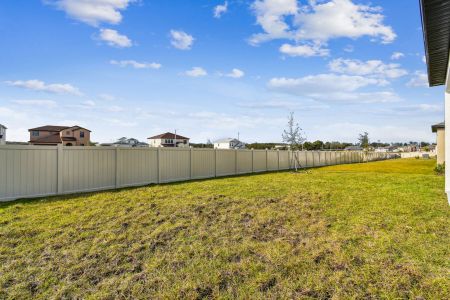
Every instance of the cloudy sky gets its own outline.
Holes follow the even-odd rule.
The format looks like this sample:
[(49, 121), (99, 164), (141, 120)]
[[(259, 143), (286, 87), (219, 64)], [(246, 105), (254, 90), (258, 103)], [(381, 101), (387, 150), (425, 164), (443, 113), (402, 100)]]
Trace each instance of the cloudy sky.
[(418, 1), (404, 0), (326, 0), (226, 0), (29, 0), (25, 1), (0, 1), (0, 123), (8, 127), (8, 140), (27, 141), (29, 137), (27, 129), (43, 125), (80, 125), (92, 130), (92, 141), (108, 142), (123, 136), (145, 139), (149, 136), (176, 129), (178, 133), (190, 137), (196, 142), (240, 135), (245, 142), (266, 141), (279, 142), (290, 111), (294, 113), (309, 140), (334, 140), (355, 142), (359, 132), (368, 131), (372, 140), (392, 141), (435, 140), (429, 126), (443, 120), (443, 88), (427, 88), (426, 69)]

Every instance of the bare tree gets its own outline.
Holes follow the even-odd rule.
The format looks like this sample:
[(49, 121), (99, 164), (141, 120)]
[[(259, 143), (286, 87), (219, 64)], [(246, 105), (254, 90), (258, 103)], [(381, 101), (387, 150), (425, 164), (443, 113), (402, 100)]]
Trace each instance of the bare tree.
[(293, 149), (299, 149), (302, 144), (307, 140), (304, 136), (303, 131), (299, 126), (299, 124), (295, 122), (294, 116), (294, 112), (291, 112), (289, 116), (288, 117), (288, 125), (287, 129), (283, 132), (282, 136), (283, 142), (289, 144), (290, 148)]

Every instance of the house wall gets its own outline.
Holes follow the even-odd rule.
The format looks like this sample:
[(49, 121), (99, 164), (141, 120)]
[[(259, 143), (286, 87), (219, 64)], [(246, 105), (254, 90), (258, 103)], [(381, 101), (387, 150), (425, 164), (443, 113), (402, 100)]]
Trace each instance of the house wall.
[[(0, 169), (0, 201), (10, 200), (27, 197), (33, 197), (110, 189), (159, 183), (251, 173), (291, 169), (294, 165), (293, 151), (259, 150), (232, 150), (181, 148), (132, 148), (98, 147), (28, 146), (5, 145), (0, 147), (0, 166), (5, 166)], [(393, 158), (398, 155), (384, 153), (342, 152), (297, 151), (295, 156), (301, 164), (296, 167), (312, 167), (337, 164), (363, 162)]]
[(56, 132), (44, 131), (39, 131), (39, 136), (36, 137), (32, 135), (32, 133), (33, 131), (28, 132), (30, 133), (30, 140), (31, 142), (36, 141), (36, 140), (41, 138), (44, 137), (54, 134), (58, 133)]
[(0, 141), (0, 145), (4, 145), (6, 142), (6, 129), (4, 127), (0, 126), (0, 137), (1, 135)]
[[(165, 141), (167, 139), (148, 139), (149, 148), (150, 147), (164, 147)], [(176, 143), (181, 143), (176, 146), (179, 148), (189, 148), (189, 140), (186, 140), (186, 144), (184, 144), (185, 139), (176, 139)], [(175, 139), (173, 139), (174, 141), (175, 143)]]
[[(73, 137), (74, 137), (78, 140), (75, 142), (76, 146), (89, 146), (90, 144), (90, 132), (86, 130), (82, 129), (75, 129), (77, 130), (73, 130)], [(81, 132), (84, 132), (84, 137), (83, 139), (80, 135)]]
[(225, 143), (214, 143), (214, 148), (219, 149), (231, 149), (230, 144), (231, 143), (227, 142)]
[(437, 164), (443, 164), (445, 161), (445, 129), (443, 128), (438, 128), (436, 134), (437, 145), (436, 148)]

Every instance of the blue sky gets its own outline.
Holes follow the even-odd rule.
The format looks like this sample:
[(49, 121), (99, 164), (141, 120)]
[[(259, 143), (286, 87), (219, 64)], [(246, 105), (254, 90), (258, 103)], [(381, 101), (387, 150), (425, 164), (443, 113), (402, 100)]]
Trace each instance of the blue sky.
[(334, 0), (330, 1), (282, 0), (223, 1), (151, 0), (12, 0), (0, 2), (0, 34), (2, 38), (0, 54), (0, 123), (8, 127), (8, 140), (28, 140), (28, 128), (44, 125), (81, 125), (92, 130), (92, 141), (109, 142), (123, 136), (141, 139), (174, 129), (196, 142), (240, 135), (245, 142), (279, 142), (290, 111), (294, 113), (309, 140), (334, 140), (355, 142), (359, 132), (368, 131), (372, 141), (435, 141), (429, 125), (443, 120), (443, 88), (427, 88), (423, 41), (418, 0), (379, 1)]

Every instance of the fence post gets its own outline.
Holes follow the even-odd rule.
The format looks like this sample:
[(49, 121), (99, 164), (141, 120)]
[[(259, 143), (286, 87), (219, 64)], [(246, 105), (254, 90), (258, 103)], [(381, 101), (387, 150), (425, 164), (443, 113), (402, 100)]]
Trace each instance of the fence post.
[(118, 188), (120, 184), (119, 180), (120, 172), (120, 160), (119, 147), (116, 147), (115, 150), (115, 166), (116, 164), (115, 173), (115, 187)]
[(161, 147), (158, 147), (157, 150), (157, 182), (160, 183), (161, 183)]
[(235, 149), (235, 175), (239, 174), (238, 173), (238, 149)]
[(63, 151), (63, 146), (62, 144), (58, 144), (57, 149), (57, 194), (59, 194), (63, 193)]
[(268, 171), (269, 170), (268, 165), (268, 151), (266, 148), (265, 153), (266, 167), (266, 171)]
[(190, 148), (190, 179), (194, 178), (193, 177), (193, 148)]
[(280, 151), (281, 150), (277, 149), (277, 153), (278, 167), (278, 172), (280, 169)]
[(309, 167), (308, 166), (308, 150), (306, 150), (305, 153), (305, 168)]
[(251, 149), (251, 152), (252, 156), (251, 154), (252, 168), (252, 173), (254, 173), (254, 149)]
[(214, 177), (217, 177), (217, 149), (214, 149)]

